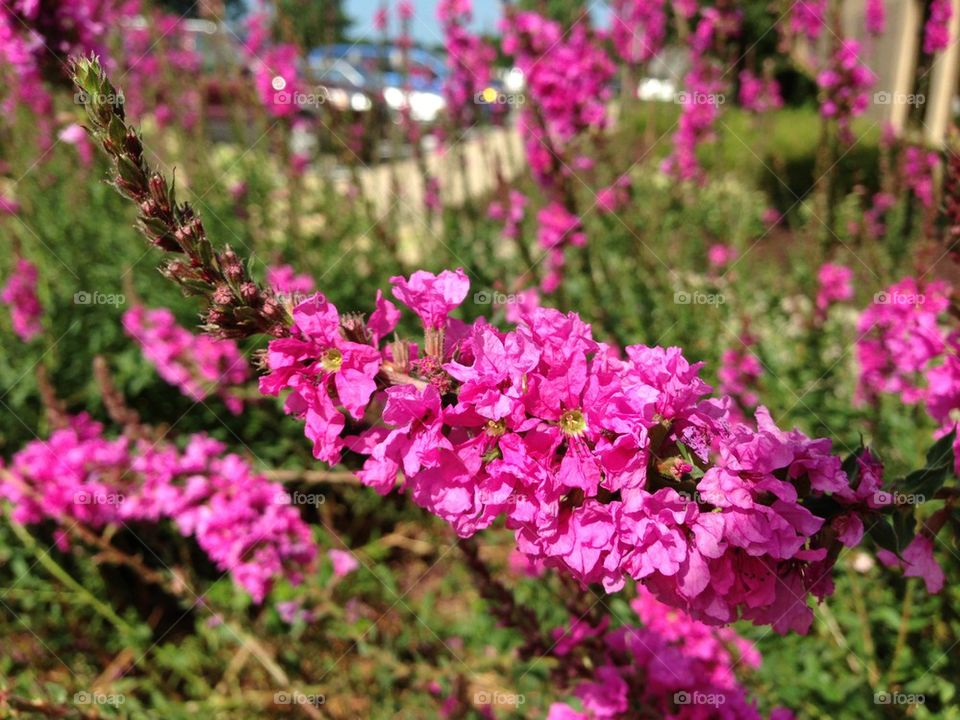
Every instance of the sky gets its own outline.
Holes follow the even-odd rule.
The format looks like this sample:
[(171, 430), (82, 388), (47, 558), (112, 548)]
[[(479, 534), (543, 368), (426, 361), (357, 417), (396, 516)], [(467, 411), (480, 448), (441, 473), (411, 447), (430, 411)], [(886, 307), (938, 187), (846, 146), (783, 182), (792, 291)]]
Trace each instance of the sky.
[[(412, 0), (415, 13), (411, 28), (411, 32), (416, 42), (428, 45), (442, 45), (443, 37), (436, 15), (437, 0)], [(350, 33), (357, 39), (376, 39), (379, 35), (373, 30), (372, 20), (375, 13), (384, 0), (345, 0), (345, 10), (353, 21)], [(500, 16), (501, 3), (497, 0), (474, 0), (473, 5), (474, 21), (472, 27), (473, 31), (495, 33)], [(594, 2), (594, 19), (600, 25), (605, 24), (603, 20), (605, 11), (598, 2)], [(390, 5), (395, 7), (396, 2), (389, 2)], [(395, 16), (390, 20), (395, 23)]]

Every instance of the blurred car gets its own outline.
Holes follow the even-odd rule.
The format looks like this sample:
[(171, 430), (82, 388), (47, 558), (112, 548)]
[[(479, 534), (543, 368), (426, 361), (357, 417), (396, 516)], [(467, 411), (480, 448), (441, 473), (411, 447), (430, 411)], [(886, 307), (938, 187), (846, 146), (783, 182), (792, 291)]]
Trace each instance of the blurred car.
[(434, 54), (419, 48), (411, 48), (405, 51), (398, 46), (359, 43), (324, 46), (313, 51), (308, 58), (309, 65), (323, 61), (339, 60), (347, 63), (365, 76), (394, 116), (408, 109), (412, 119), (420, 123), (434, 123), (446, 108), (443, 87), (447, 72), (443, 59)]

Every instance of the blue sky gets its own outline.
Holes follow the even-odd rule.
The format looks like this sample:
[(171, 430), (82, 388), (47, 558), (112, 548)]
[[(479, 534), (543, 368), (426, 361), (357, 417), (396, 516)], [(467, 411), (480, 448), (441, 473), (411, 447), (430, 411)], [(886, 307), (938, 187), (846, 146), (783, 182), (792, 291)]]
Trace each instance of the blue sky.
[[(426, 44), (442, 44), (443, 40), (439, 24), (436, 18), (436, 0), (413, 0), (415, 16), (411, 26), (411, 31), (415, 41)], [(357, 38), (375, 38), (376, 34), (373, 29), (372, 20), (375, 12), (382, 5), (382, 0), (345, 0), (346, 13), (353, 19), (352, 34)], [(473, 30), (495, 32), (500, 15), (501, 3), (497, 0), (473, 0), (474, 17)], [(606, 16), (605, 8), (595, 7), (594, 16), (597, 23), (602, 25)], [(395, 7), (395, 1), (388, 4)], [(395, 15), (390, 21), (395, 23)]]

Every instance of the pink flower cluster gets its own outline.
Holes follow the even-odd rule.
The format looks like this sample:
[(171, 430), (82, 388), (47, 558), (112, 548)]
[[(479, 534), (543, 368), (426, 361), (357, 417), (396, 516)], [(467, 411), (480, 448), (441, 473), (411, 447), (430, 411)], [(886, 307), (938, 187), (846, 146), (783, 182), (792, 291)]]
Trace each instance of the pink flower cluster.
[(926, 534), (918, 534), (902, 552), (900, 557), (888, 550), (880, 549), (877, 554), (879, 560), (889, 567), (895, 567), (903, 570), (905, 577), (917, 577), (923, 579), (928, 592), (935, 594), (941, 591), (945, 583), (945, 574), (933, 555), (934, 539)]
[(929, 14), (924, 29), (923, 49), (925, 53), (930, 54), (944, 50), (949, 46), (951, 40), (950, 35), (950, 23), (952, 16), (952, 7), (951, 0), (931, 0), (929, 7)]
[(12, 503), (14, 520), (33, 525), (49, 518), (65, 526), (77, 521), (98, 528), (109, 524), (156, 523), (170, 519), (184, 536), (192, 536), (221, 571), (230, 573), (235, 583), (249, 593), (256, 603), (262, 602), (275, 581), (283, 577), (297, 584), (317, 553), (309, 528), (301, 519), (282, 486), (255, 474), (247, 462), (236, 454), (225, 454), (225, 445), (203, 436), (191, 436), (183, 450), (167, 443), (104, 437), (102, 426), (85, 415), (72, 418), (68, 427), (54, 431), (47, 440), (34, 440), (12, 457), (9, 467), (0, 470), (0, 496)]
[(216, 339), (206, 335), (195, 335), (177, 323), (171, 311), (165, 308), (149, 309), (136, 305), (123, 314), (123, 325), (127, 334), (139, 344), (145, 358), (156, 367), (158, 373), (166, 382), (179, 388), (183, 394), (200, 403), (211, 395), (219, 396), (231, 413), (238, 414), (243, 410), (243, 400), (237, 389), (250, 381), (250, 367), (235, 341)]
[(868, 33), (872, 35), (882, 35), (886, 28), (886, 11), (885, 0), (867, 0), (865, 11), (865, 25)]
[(739, 34), (742, 18), (741, 11), (735, 7), (717, 8), (703, 9), (690, 43), (691, 53), (691, 66), (683, 80), (684, 91), (680, 96), (682, 106), (677, 130), (673, 137), (673, 151), (663, 162), (662, 170), (670, 176), (683, 180), (700, 179), (702, 174), (697, 155), (697, 149), (700, 144), (713, 138), (715, 123), (720, 114), (721, 105), (725, 102), (725, 86), (723, 66), (712, 56), (728, 47), (728, 42)]
[(266, 282), (278, 295), (297, 296), (307, 295), (315, 291), (315, 282), (311, 276), (306, 274), (297, 274), (292, 265), (279, 265), (269, 266), (266, 271)]
[(138, 6), (135, 1), (120, 2), (115, 0), (9, 0), (0, 4), (0, 62), (7, 66), (2, 109), (8, 117), (14, 117), (18, 107), (28, 107), (37, 121), (41, 142), (45, 144), (52, 141), (54, 129), (52, 99), (45, 81), (64, 82), (63, 64), (69, 55), (88, 52), (103, 52), (106, 30), (120, 18), (132, 15)]
[(691, 180), (701, 178), (701, 169), (697, 154), (697, 150), (700, 145), (714, 137), (714, 125), (719, 115), (725, 85), (721, 80), (721, 73), (712, 63), (696, 62), (684, 79), (684, 93), (681, 97), (683, 102), (678, 123), (678, 128), (673, 137), (673, 151), (663, 162), (662, 171), (681, 180)]
[(261, 10), (252, 14), (247, 22), (249, 31), (244, 47), (254, 68), (254, 84), (261, 102), (270, 114), (278, 118), (287, 118), (295, 116), (298, 111), (297, 95), (304, 93), (304, 85), (298, 66), (300, 51), (295, 44), (283, 43), (274, 43), (270, 37), (270, 16), (267, 11)]
[[(666, 717), (678, 720), (691, 720), (708, 717), (748, 720), (759, 720), (762, 716), (733, 671), (737, 667), (747, 670), (759, 667), (762, 658), (754, 645), (729, 628), (719, 629), (702, 624), (684, 612), (664, 605), (642, 588), (630, 605), (643, 623), (611, 629), (606, 622), (598, 628), (574, 620), (569, 631), (559, 636), (557, 650), (563, 655), (575, 652), (581, 644), (602, 647), (602, 656), (594, 659), (597, 664), (594, 678), (581, 683), (574, 691), (583, 709), (582, 713), (565, 703), (552, 704), (547, 720), (604, 720), (622, 717)], [(779, 708), (770, 715), (773, 720), (789, 720), (793, 715)]]
[[(935, 281), (922, 285), (912, 278), (906, 278), (877, 296), (874, 302), (862, 313), (858, 323), (858, 331), (861, 335), (856, 350), (860, 373), (856, 397), (858, 401), (874, 402), (881, 393), (898, 394), (905, 404), (923, 403), (928, 414), (940, 426), (935, 437), (943, 437), (960, 426), (960, 332), (946, 330), (944, 313), (950, 306), (952, 289), (945, 281)], [(960, 474), (960, 437), (953, 444), (955, 474)]]
[(817, 83), (821, 90), (820, 112), (823, 117), (836, 120), (841, 139), (849, 144), (853, 139), (850, 127), (852, 119), (862, 114), (868, 106), (870, 100), (868, 92), (875, 82), (875, 77), (871, 70), (860, 61), (860, 47), (856, 40), (842, 39), (827, 67), (818, 74)]
[(475, 96), (490, 86), (492, 66), (496, 57), (496, 50), (482, 38), (466, 29), (472, 15), (470, 0), (441, 0), (437, 6), (437, 14), (443, 29), (449, 74), (444, 83), (444, 92), (447, 102), (447, 107), (458, 127), (465, 128), (476, 122), (479, 105)]
[(943, 354), (947, 346), (947, 336), (941, 324), (941, 316), (949, 306), (951, 289), (946, 282), (936, 281), (922, 284), (908, 276), (875, 296), (874, 302), (864, 310), (857, 323), (858, 339), (856, 353), (859, 365), (858, 400), (872, 402), (879, 394), (898, 394), (905, 404), (914, 404), (924, 399), (923, 381), (934, 361)]
[(37, 295), (38, 272), (36, 267), (26, 259), (18, 258), (15, 264), (14, 270), (0, 294), (0, 300), (9, 306), (13, 330), (22, 341), (29, 342), (42, 332), (41, 318), (44, 311)]
[(789, 22), (789, 28), (792, 33), (804, 36), (810, 40), (818, 40), (826, 23), (826, 15), (828, 7), (828, 0), (799, 0), (791, 6)]
[(764, 113), (784, 106), (778, 82), (773, 78), (758, 76), (747, 70), (740, 72), (740, 91), (739, 96), (741, 105), (746, 109), (755, 113)]
[(831, 263), (823, 263), (818, 272), (818, 290), (815, 301), (815, 305), (818, 317), (825, 318), (828, 310), (835, 303), (852, 299), (853, 295), (853, 288), (852, 284), (853, 272), (847, 267)]
[[(566, 34), (559, 23), (532, 12), (517, 12), (508, 17), (504, 24), (503, 49), (506, 54), (514, 56), (518, 67), (524, 72), (527, 85), (528, 100), (536, 104), (550, 142), (561, 152), (569, 141), (586, 131), (602, 130), (607, 124), (606, 104), (610, 98), (610, 81), (615, 71), (615, 66), (583, 22), (578, 23)], [(539, 124), (526, 106), (520, 124), (523, 132), (527, 133), (527, 144), (544, 142), (539, 137), (529, 135), (527, 128)], [(540, 154), (534, 152), (529, 159), (533, 162)], [(534, 167), (535, 172), (551, 169)]]
[(915, 146), (907, 146), (904, 151), (902, 174), (905, 184), (926, 209), (934, 206), (934, 172), (939, 164), (939, 154), (934, 151), (928, 151)]
[(478, 318), (471, 326), (447, 317), (469, 294), (469, 279), (462, 270), (392, 278), (394, 296), (418, 314), (426, 330), (423, 345), (400, 340), (380, 344), (399, 322), (398, 308), (378, 294), (375, 311), (365, 324), (354, 315), (343, 316), (320, 294), (296, 306), (291, 336), (270, 342), (260, 390), (273, 396), (287, 390), (286, 411), (302, 418), (316, 458), (335, 464), (345, 448), (366, 458), (358, 478), (384, 495), (402, 483), (416, 503), (450, 522), (461, 536), (469, 536), (504, 517), (524, 555), (566, 571), (584, 583), (602, 583), (609, 592), (621, 588), (629, 576), (646, 584), (660, 599), (712, 624), (728, 623), (741, 618), (805, 633), (813, 616), (806, 598), (830, 593), (831, 541), (821, 531), (826, 521), (803, 506), (806, 499), (831, 494), (841, 502), (850, 488), (828, 440), (811, 440), (798, 431), (779, 431), (764, 408), (758, 409), (756, 430), (729, 418), (729, 398), (707, 399), (710, 388), (676, 348), (630, 346), (620, 358), (618, 350), (592, 339), (591, 330), (578, 316), (538, 307), (519, 307), (520, 324), (504, 333)]
[(662, 48), (666, 37), (668, 14), (665, 0), (614, 0), (611, 4), (613, 15), (611, 22), (610, 37), (619, 58), (631, 65), (637, 65), (651, 60)]

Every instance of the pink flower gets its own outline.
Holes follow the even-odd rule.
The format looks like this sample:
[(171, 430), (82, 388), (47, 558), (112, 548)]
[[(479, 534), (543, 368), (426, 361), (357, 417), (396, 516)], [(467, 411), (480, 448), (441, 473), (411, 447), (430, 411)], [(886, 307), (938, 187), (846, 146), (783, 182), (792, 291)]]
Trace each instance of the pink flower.
[(818, 40), (826, 22), (827, 0), (800, 0), (791, 6), (789, 26), (792, 32), (804, 35), (811, 40)]
[(867, 0), (866, 5), (866, 28), (868, 32), (873, 35), (882, 35), (886, 28), (886, 13), (885, 0)]
[[(807, 632), (813, 615), (805, 600), (832, 592), (829, 573), (840, 544), (857, 539), (859, 515), (871, 511), (872, 479), (852, 489), (829, 442), (778, 429), (764, 407), (755, 412), (756, 427), (735, 421), (730, 395), (710, 398), (698, 364), (689, 364), (678, 348), (631, 346), (620, 352), (593, 339), (590, 328), (576, 315), (543, 308), (523, 308), (517, 326), (503, 331), (478, 318), (471, 326), (446, 317), (470, 289), (463, 274), (421, 274), (393, 280), (397, 296), (422, 316), (430, 337), (442, 336), (425, 357), (412, 342), (393, 338), (385, 348), (345, 345), (336, 310), (321, 298), (297, 307), (293, 337), (271, 340), (267, 358), (271, 373), (262, 380), (262, 391), (273, 394), (289, 386), (288, 411), (303, 416), (316, 456), (335, 462), (343, 446), (365, 458), (359, 481), (385, 495), (401, 486), (415, 502), (448, 522), (464, 538), (504, 518), (519, 551), (539, 567), (559, 569), (584, 584), (600, 583), (611, 593), (631, 578), (642, 583), (660, 600), (711, 624), (726, 624), (742, 618), (784, 631)], [(372, 414), (368, 429), (350, 434), (335, 403), (346, 394), (322, 365), (330, 347), (364, 358), (376, 359), (365, 376), (359, 409)], [(621, 712), (620, 671), (612, 664), (601, 683), (586, 685), (578, 692), (592, 716)], [(842, 510), (834, 527), (842, 540), (821, 531), (827, 520), (808, 509), (808, 500), (831, 498)], [(734, 391), (744, 391), (753, 367), (738, 361), (725, 380)], [(381, 354), (387, 364), (380, 385), (373, 382)]]
[(923, 51), (928, 54), (932, 54), (947, 48), (951, 42), (950, 33), (950, 23), (952, 16), (952, 6), (950, 0), (931, 0), (928, 19), (924, 28), (924, 34)]
[(821, 99), (820, 112), (823, 117), (836, 120), (842, 141), (850, 143), (853, 139), (850, 127), (852, 119), (864, 113), (870, 102), (868, 92), (875, 82), (876, 78), (872, 72), (860, 59), (860, 44), (850, 38), (842, 40), (826, 68), (819, 73), (817, 82), (821, 90)]
[(86, 167), (93, 163), (94, 152), (86, 132), (80, 124), (72, 123), (61, 130), (59, 134), (59, 139), (75, 147), (82, 162)]
[(40, 320), (44, 311), (37, 295), (38, 271), (33, 264), (22, 258), (17, 258), (14, 270), (0, 294), (0, 300), (10, 307), (11, 319), (14, 331), (23, 342), (29, 342), (42, 332)]
[(854, 273), (847, 267), (829, 263), (824, 263), (818, 271), (819, 287), (815, 302), (818, 314), (824, 318), (827, 311), (835, 302), (850, 300), (853, 296), (852, 278)]
[(437, 275), (424, 271), (418, 271), (412, 274), (409, 279), (397, 276), (391, 278), (394, 296), (410, 308), (419, 316), (425, 327), (437, 329), (445, 327), (449, 313), (463, 302), (469, 289), (469, 281), (462, 267), (454, 272), (444, 271)]
[(314, 441), (314, 456), (331, 464), (338, 463), (343, 444), (338, 435), (346, 423), (334, 400), (338, 401), (352, 417), (360, 419), (376, 387), (375, 378), (380, 368), (381, 354), (372, 346), (346, 340), (341, 330), (339, 312), (319, 293), (297, 305), (293, 313), (294, 325), (291, 337), (271, 341), (265, 361), (270, 372), (260, 378), (260, 391), (266, 394), (277, 395), (284, 389), (291, 389), (285, 404), (286, 412), (305, 419), (308, 437)]
[(267, 282), (278, 294), (300, 295), (306, 295), (315, 291), (315, 282), (311, 276), (304, 274), (297, 275), (290, 265), (268, 266), (266, 273)]
[(721, 271), (734, 260), (735, 260), (738, 254), (736, 248), (729, 245), (718, 243), (714, 243), (708, 250), (707, 259), (712, 270)]
[(926, 151), (914, 146), (905, 148), (902, 171), (904, 180), (907, 186), (918, 199), (925, 208), (931, 208), (934, 203), (934, 172), (940, 162), (938, 153), (931, 151)]
[(273, 584), (281, 577), (298, 584), (317, 554), (309, 527), (303, 522), (281, 486), (255, 474), (247, 462), (237, 455), (227, 453), (224, 445), (203, 436), (191, 436), (182, 451), (168, 443), (105, 438), (102, 426), (83, 415), (71, 418), (69, 427), (54, 431), (48, 439), (32, 441), (12, 457), (7, 474), (0, 474), (0, 496), (12, 502), (17, 521), (34, 525), (47, 518), (67, 527), (79, 521), (98, 528), (108, 524), (153, 524), (170, 519), (182, 535), (192, 537), (220, 571), (226, 573), (258, 603), (263, 601)]
[(780, 108), (784, 105), (776, 79), (757, 76), (747, 70), (740, 72), (740, 103), (746, 109), (752, 112), (761, 113)]
[(917, 577), (923, 579), (928, 592), (936, 594), (941, 591), (945, 582), (945, 574), (933, 555), (933, 539), (921, 533), (917, 535), (903, 551), (902, 555), (899, 559), (894, 553), (886, 550), (879, 550), (877, 556), (887, 567), (898, 567), (903, 569), (905, 577)]
[(610, 36), (619, 57), (629, 64), (635, 65), (649, 61), (661, 50), (666, 37), (667, 21), (666, 0), (615, 0), (611, 5), (613, 16), (611, 21)]
[(857, 343), (856, 354), (860, 367), (857, 397), (859, 401), (871, 401), (880, 393), (898, 393), (904, 403), (912, 404), (921, 400), (923, 395), (921, 379), (932, 363), (946, 348), (946, 334), (940, 326), (940, 315), (948, 308), (950, 287), (940, 280), (922, 285), (909, 276), (875, 296), (874, 302), (861, 314), (857, 327), (860, 338)]
[(332, 549), (327, 552), (333, 566), (334, 577), (344, 577), (354, 571), (359, 567), (359, 563), (353, 553), (347, 551), (336, 549)]
[(165, 308), (149, 309), (136, 305), (124, 313), (122, 321), (125, 332), (138, 343), (145, 358), (156, 367), (158, 373), (166, 382), (179, 388), (183, 394), (200, 403), (212, 394), (220, 397), (232, 414), (239, 414), (243, 407), (243, 399), (238, 389), (250, 381), (250, 366), (234, 340), (218, 340), (206, 335), (196, 335), (177, 324), (172, 312)]

